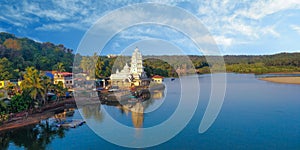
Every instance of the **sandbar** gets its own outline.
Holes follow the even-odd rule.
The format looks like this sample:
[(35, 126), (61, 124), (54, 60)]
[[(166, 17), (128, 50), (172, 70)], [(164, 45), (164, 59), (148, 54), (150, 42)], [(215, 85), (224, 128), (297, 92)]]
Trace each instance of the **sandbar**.
[(266, 77), (264, 78), (260, 78), (260, 80), (262, 80), (272, 82), (278, 83), (289, 84), (300, 84), (300, 77)]

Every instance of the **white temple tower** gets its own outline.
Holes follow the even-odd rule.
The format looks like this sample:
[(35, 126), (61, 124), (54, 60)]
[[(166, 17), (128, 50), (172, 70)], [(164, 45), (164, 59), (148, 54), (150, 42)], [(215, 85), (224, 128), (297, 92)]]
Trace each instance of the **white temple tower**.
[(130, 72), (133, 76), (135, 79), (148, 78), (145, 75), (143, 66), (142, 57), (141, 53), (138, 48), (136, 48), (133, 53), (132, 55), (131, 62)]
[(126, 63), (124, 67), (120, 72), (117, 68), (117, 70), (115, 74), (111, 74), (110, 79), (111, 79), (111, 83), (112, 85), (125, 86), (130, 86), (133, 84), (136, 86), (142, 86), (149, 85), (150, 81), (147, 77), (146, 73), (144, 70), (141, 53), (137, 47), (132, 54), (130, 68), (127, 63)]

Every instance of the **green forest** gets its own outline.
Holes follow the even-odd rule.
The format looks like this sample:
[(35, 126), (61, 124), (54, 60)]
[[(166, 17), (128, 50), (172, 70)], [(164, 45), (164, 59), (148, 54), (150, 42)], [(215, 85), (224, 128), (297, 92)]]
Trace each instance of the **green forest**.
[[(73, 50), (66, 48), (63, 44), (56, 45), (49, 42), (40, 43), (28, 38), (19, 38), (12, 34), (2, 32), (0, 35), (0, 80), (18, 79), (23, 77), (26, 68), (33, 67), (38, 70), (44, 71), (49, 70), (57, 70), (61, 69), (65, 71), (72, 71), (72, 66), (78, 66), (79, 71), (85, 72), (92, 76), (94, 75), (98, 78), (109, 77), (111, 73), (115, 73), (116, 69), (121, 70), (126, 63), (130, 64), (130, 56), (119, 56), (116, 58), (109, 58), (105, 56), (98, 56), (95, 54), (92, 56), (83, 56), (79, 54), (74, 54)], [(227, 72), (246, 73), (253, 73), (258, 74), (280, 72), (300, 72), (300, 53), (279, 53), (281, 54), (255, 56), (241, 55), (235, 56), (231, 55), (227, 55), (222, 58), (220, 56), (180, 56), (176, 55), (172, 56), (143, 56), (144, 60), (144, 68), (148, 75), (148, 76), (159, 75), (166, 77), (174, 77), (178, 76), (178, 73), (187, 74), (192, 72), (203, 73), (209, 73), (211, 69), (216, 71), (224, 69), (222, 65), (207, 62), (206, 58), (215, 59), (224, 59)], [(191, 62), (186, 61), (187, 57)], [(74, 63), (74, 57), (76, 57), (75, 61)]]
[[(121, 70), (127, 62), (130, 66), (130, 56), (120, 56), (112, 58), (105, 56), (99, 56), (95, 54), (92, 56), (83, 56), (79, 54), (74, 54), (73, 50), (66, 48), (63, 44), (56, 45), (52, 43), (48, 42), (41, 43), (27, 38), (19, 38), (11, 34), (2, 32), (0, 35), (0, 80), (22, 79), (21, 89), (23, 93), (15, 93), (15, 85), (11, 84), (5, 85), (4, 90), (7, 90), (9, 95), (16, 95), (11, 98), (11, 103), (8, 107), (3, 101), (0, 101), (0, 123), (6, 118), (10, 112), (20, 112), (38, 106), (42, 106), (47, 103), (46, 93), (52, 91), (57, 95), (63, 95), (66, 90), (60, 85), (53, 84), (49, 78), (44, 75), (43, 71), (48, 71), (52, 70), (59, 71), (67, 71), (86, 72), (90, 77), (101, 78), (107, 78), (118, 69)], [(194, 72), (201, 74), (206, 73), (223, 71), (241, 73), (252, 73), (259, 74), (281, 72), (300, 72), (300, 53), (280, 53), (280, 54), (256, 56), (234, 56), (230, 55), (226, 56), (180, 56), (176, 55), (170, 56), (143, 56), (143, 63), (144, 69), (149, 77), (156, 75), (160, 75), (166, 77), (176, 77), (179, 75), (186, 75)], [(225, 65), (214, 62), (210, 63), (206, 60), (225, 60)], [(57, 101), (61, 100), (58, 97)]]
[(49, 42), (41, 43), (35, 41), (27, 38), (19, 38), (11, 34), (2, 32), (0, 35), (0, 68), (1, 72), (0, 75), (0, 80), (17, 79), (22, 77), (22, 75), (27, 67), (34, 67), (38, 70), (56, 70), (59, 64), (62, 64), (65, 68), (66, 71), (70, 71), (73, 69), (69, 66), (73, 66), (73, 61), (74, 55), (72, 50), (64, 47), (62, 44), (58, 45), (53, 44)]

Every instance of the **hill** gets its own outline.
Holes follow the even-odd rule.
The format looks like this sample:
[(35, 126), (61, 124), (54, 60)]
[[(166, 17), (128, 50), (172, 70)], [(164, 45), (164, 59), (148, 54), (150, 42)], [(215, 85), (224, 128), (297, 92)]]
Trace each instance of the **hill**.
[(66, 71), (71, 71), (72, 62), (74, 57), (73, 50), (69, 49), (65, 47), (61, 44), (57, 45), (49, 42), (41, 43), (35, 41), (27, 38), (19, 38), (14, 35), (9, 33), (1, 32), (0, 35), (0, 80), (5, 80), (13, 78), (19, 78), (26, 67), (33, 66), (39, 70), (51, 70), (56, 67), (57, 63), (62, 63), (65, 67)]
[[(63, 44), (56, 45), (49, 42), (42, 43), (26, 38), (19, 38), (12, 34), (2, 32), (0, 35), (0, 80), (15, 79), (22, 77), (22, 74), (25, 68), (32, 66), (39, 70), (52, 70), (56, 68), (59, 63), (63, 65), (66, 71), (72, 71), (74, 57), (73, 50), (66, 48)], [(222, 56), (224, 60), (226, 65), (226, 72), (249, 73), (253, 73), (258, 74), (278, 72), (300, 72), (300, 53), (279, 53), (281, 54), (255, 56), (251, 55), (230, 55)], [(155, 56), (155, 60), (150, 56), (144, 56), (144, 68), (149, 77), (156, 74), (167, 77), (170, 76), (177, 76), (178, 72), (185, 74), (190, 72), (195, 69), (196, 73), (209, 73), (211, 68), (217, 71), (224, 66), (219, 64), (209, 63), (205, 60), (209, 57), (213, 57), (218, 60), (221, 56), (198, 56), (193, 55), (188, 56), (192, 63), (192, 65), (184, 62), (186, 57), (187, 56)], [(122, 69), (126, 62), (129, 63), (131, 57), (123, 56), (116, 58), (109, 58), (105, 56), (81, 56), (80, 54), (76, 54), (77, 61), (75, 62), (76, 66), (81, 66), (77, 68), (89, 74), (94, 73), (92, 68), (94, 68), (92, 61), (97, 60), (95, 74), (97, 78), (110, 76), (110, 74), (115, 72), (117, 68)], [(167, 63), (175, 64), (172, 66)]]

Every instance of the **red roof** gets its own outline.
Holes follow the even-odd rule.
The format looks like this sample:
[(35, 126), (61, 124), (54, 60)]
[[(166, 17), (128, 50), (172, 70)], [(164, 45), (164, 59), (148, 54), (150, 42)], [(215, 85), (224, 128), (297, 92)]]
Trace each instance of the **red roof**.
[(72, 76), (72, 73), (68, 72), (55, 72), (55, 74), (59, 74), (65, 76)]
[(164, 77), (157, 75), (155, 75), (151, 78), (164, 78)]

